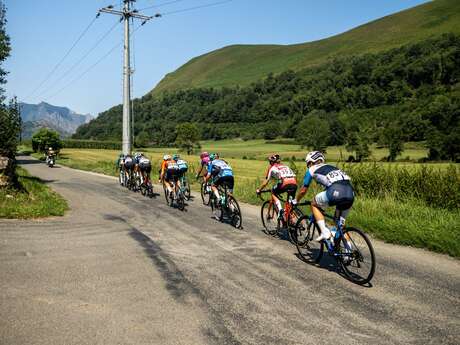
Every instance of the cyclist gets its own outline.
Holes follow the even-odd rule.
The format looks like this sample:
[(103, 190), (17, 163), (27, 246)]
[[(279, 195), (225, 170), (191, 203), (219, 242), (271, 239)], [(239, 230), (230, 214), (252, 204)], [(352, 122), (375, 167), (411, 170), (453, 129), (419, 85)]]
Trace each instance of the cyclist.
[(234, 184), (234, 180), (233, 171), (230, 165), (225, 161), (220, 158), (218, 153), (214, 153), (209, 155), (209, 161), (207, 170), (207, 174), (205, 178), (206, 183), (211, 178), (211, 188), (214, 193), (216, 197), (218, 202), (220, 202), (220, 196), (217, 187), (225, 184), (227, 186), (229, 194), (233, 193)]
[(207, 167), (210, 159), (209, 158), (209, 153), (205, 151), (200, 154), (200, 169), (197, 173), (196, 175), (196, 179), (203, 175), (200, 174), (204, 173), (203, 177), (204, 176), (206, 176), (207, 171)]
[(293, 199), (295, 199), (295, 195), (297, 190), (297, 185), (296, 176), (294, 172), (288, 166), (281, 164), (280, 156), (277, 154), (273, 154), (268, 157), (269, 165), (265, 176), (265, 180), (262, 184), (256, 191), (257, 194), (260, 194), (260, 190), (265, 188), (269, 183), (272, 179), (276, 183), (272, 189), (272, 195), (275, 201), (277, 207), (279, 211), (278, 217), (282, 219), (284, 212), (279, 197), (281, 194), (285, 193)]
[(142, 152), (138, 154), (137, 158), (137, 162), (139, 170), (141, 175), (142, 181), (142, 183), (147, 183), (149, 182), (149, 178), (151, 171), (151, 162)]
[(314, 240), (319, 241), (330, 239), (331, 235), (330, 229), (326, 226), (324, 217), (319, 208), (324, 208), (330, 206), (336, 206), (335, 214), (335, 218), (339, 225), (344, 228), (345, 220), (354, 202), (354, 192), (350, 181), (350, 177), (344, 172), (338, 168), (325, 163), (325, 157), (320, 151), (312, 151), (307, 154), (305, 158), (307, 169), (303, 182), (303, 186), (297, 196), (296, 201), (299, 201), (306, 194), (310, 184), (313, 179), (319, 184), (323, 186), (325, 190), (317, 194), (313, 199), (311, 203), (311, 210), (322, 234)]
[(172, 159), (171, 155), (166, 154), (168, 155), (164, 155), (160, 173), (160, 180), (168, 191), (171, 198), (176, 198), (173, 192), (174, 182), (178, 188), (178, 184), (179, 180), (178, 178), (179, 174), (179, 167), (177, 163)]
[(48, 148), (45, 153), (45, 154), (46, 161), (47, 165), (51, 158), (53, 158), (55, 156), (55, 152), (52, 147), (48, 147)]
[(129, 175), (132, 171), (133, 170), (134, 164), (133, 158), (130, 154), (126, 154), (124, 158), (124, 166)]

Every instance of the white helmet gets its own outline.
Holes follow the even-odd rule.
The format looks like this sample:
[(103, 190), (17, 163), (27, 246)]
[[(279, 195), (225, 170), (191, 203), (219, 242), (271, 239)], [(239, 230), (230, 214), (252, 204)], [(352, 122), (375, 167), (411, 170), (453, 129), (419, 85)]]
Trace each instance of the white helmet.
[(305, 161), (307, 164), (312, 163), (314, 164), (320, 161), (324, 163), (325, 162), (325, 158), (323, 154), (319, 151), (310, 151), (306, 156)]
[(170, 160), (171, 158), (171, 156), (169, 155), (164, 155), (163, 158), (163, 160), (167, 161), (165, 160)]

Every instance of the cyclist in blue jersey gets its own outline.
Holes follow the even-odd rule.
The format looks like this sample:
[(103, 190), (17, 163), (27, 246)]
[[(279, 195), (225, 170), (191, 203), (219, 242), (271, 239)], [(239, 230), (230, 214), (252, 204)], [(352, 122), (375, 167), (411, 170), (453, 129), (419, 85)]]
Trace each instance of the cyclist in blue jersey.
[(211, 187), (218, 201), (220, 201), (219, 193), (217, 187), (220, 185), (227, 185), (228, 191), (231, 195), (233, 193), (234, 183), (233, 171), (229, 164), (220, 158), (218, 154), (214, 153), (209, 156), (210, 160), (208, 164), (207, 174), (205, 178), (206, 183), (212, 177), (211, 183)]
[(350, 181), (350, 177), (344, 172), (336, 167), (325, 163), (325, 157), (320, 151), (312, 151), (307, 154), (305, 159), (307, 166), (307, 170), (304, 178), (303, 185), (296, 199), (296, 202), (300, 201), (307, 192), (312, 180), (314, 180), (326, 189), (322, 192), (318, 193), (313, 199), (311, 203), (311, 210), (320, 229), (321, 235), (314, 240), (319, 241), (326, 240), (331, 237), (331, 230), (326, 226), (324, 217), (319, 208), (324, 208), (330, 206), (336, 206), (335, 218), (343, 229), (345, 220), (354, 202), (354, 192)]

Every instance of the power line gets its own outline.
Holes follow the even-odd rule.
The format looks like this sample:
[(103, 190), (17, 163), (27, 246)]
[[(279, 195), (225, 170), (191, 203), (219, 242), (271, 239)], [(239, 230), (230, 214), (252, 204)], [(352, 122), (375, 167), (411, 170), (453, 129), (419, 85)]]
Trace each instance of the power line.
[(234, 0), (223, 0), (225, 1), (220, 1), (208, 4), (202, 5), (197, 6), (183, 9), (167, 12), (161, 14), (162, 16), (185, 12), (203, 8), (214, 6), (226, 3), (233, 1)]
[[(120, 42), (115, 45), (105, 54), (93, 64), (90, 66), (83, 72), (60, 89), (56, 92), (47, 98), (48, 100), (53, 98), (72, 85), (78, 81), (91, 71), (94, 68), (111, 54), (119, 47), (123, 44), (123, 40), (120, 41)], [(143, 25), (138, 25), (133, 31), (133, 35), (139, 28)]]
[[(100, 38), (79, 60), (73, 65), (59, 78), (55, 81), (55, 85), (61, 81), (71, 73), (76, 67), (80, 65), (82, 61), (84, 61), (89, 54), (96, 49), (99, 45), (115, 28), (119, 23), (120, 25), (120, 21), (117, 20), (112, 27), (110, 27), (108, 31), (102, 36)], [(48, 92), (50, 90), (46, 90), (41, 93), (37, 96), (39, 97)]]
[(150, 6), (140, 9), (140, 11), (146, 10), (148, 9), (157, 8), (172, 4), (184, 1), (186, 0), (172, 0), (174, 1), (170, 1), (158, 4), (159, 5), (154, 5)]
[(87, 32), (94, 23), (99, 16), (99, 14), (94, 18), (93, 18), (86, 28), (82, 32), (77, 39), (70, 48), (61, 59), (48, 74), (39, 84), (26, 98), (27, 99), (28, 99), (34, 95), (49, 79), (71, 52), (74, 48)]

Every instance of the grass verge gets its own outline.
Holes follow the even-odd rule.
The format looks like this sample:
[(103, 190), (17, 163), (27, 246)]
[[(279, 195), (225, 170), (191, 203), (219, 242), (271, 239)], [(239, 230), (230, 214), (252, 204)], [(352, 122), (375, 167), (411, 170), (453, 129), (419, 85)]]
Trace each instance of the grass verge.
[(0, 190), (0, 218), (9, 218), (18, 219), (35, 218), (51, 216), (62, 216), (68, 208), (67, 202), (60, 196), (49, 188), (43, 181), (36, 177), (31, 176), (23, 169), (18, 167), (16, 171), (18, 176), (19, 189), (6, 189)]

